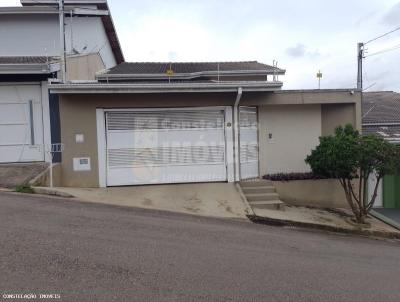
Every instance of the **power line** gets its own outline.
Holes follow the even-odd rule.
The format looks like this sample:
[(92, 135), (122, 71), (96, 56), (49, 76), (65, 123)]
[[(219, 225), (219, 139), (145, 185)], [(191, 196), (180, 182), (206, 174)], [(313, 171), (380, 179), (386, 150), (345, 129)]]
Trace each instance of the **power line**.
[(395, 50), (400, 49), (400, 44), (394, 46), (390, 48), (389, 48), (373, 53), (363, 57), (365, 57), (365, 58), (377, 55), (391, 51)]
[(379, 36), (372, 39), (364, 43), (365, 46), (367, 44), (373, 42), (388, 35), (397, 31), (400, 30), (400, 26), (396, 28)]

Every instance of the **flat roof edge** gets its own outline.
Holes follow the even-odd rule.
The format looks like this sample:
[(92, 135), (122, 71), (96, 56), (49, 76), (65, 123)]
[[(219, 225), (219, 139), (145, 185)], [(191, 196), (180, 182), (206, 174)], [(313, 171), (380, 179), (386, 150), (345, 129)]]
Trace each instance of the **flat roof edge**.
[(356, 88), (339, 88), (337, 89), (291, 89), (285, 89), (277, 91), (276, 93), (307, 93), (311, 92), (313, 93), (320, 92), (318, 93), (331, 92), (360, 92), (362, 91)]
[(178, 84), (180, 85), (168, 84), (161, 85), (151, 84), (140, 85), (118, 84), (119, 85), (108, 84), (53, 84), (49, 87), (50, 93), (59, 94), (108, 94), (117, 93), (115, 94), (124, 93), (161, 93), (172, 92), (176, 93), (193, 92), (236, 92), (240, 87), (244, 91), (252, 92), (261, 91), (267, 92), (278, 90), (282, 87), (282, 82), (274, 82), (267, 85), (253, 84), (224, 84), (216, 83), (208, 84), (186, 85)]

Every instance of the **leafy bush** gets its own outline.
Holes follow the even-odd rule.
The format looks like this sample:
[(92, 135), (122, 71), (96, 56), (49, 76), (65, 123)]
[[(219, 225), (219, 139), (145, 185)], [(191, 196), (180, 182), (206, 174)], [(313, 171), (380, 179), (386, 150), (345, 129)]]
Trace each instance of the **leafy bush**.
[[(350, 125), (336, 128), (334, 135), (322, 137), (320, 139), (320, 143), (311, 153), (306, 159), (314, 174), (324, 177), (338, 179), (343, 188), (348, 202), (355, 216), (357, 222), (364, 223), (366, 217), (373, 206), (376, 198), (379, 184), (384, 175), (389, 174), (397, 174), (400, 169), (400, 152), (398, 147), (375, 135), (362, 136)], [(369, 175), (374, 173), (377, 180), (371, 199), (368, 200), (367, 187)], [(354, 187), (354, 181), (358, 181), (358, 188)]]
[(289, 181), (300, 180), (325, 179), (327, 178), (323, 176), (319, 176), (311, 172), (307, 172), (309, 173), (284, 173), (268, 174), (263, 176), (263, 178), (267, 180), (278, 181)]

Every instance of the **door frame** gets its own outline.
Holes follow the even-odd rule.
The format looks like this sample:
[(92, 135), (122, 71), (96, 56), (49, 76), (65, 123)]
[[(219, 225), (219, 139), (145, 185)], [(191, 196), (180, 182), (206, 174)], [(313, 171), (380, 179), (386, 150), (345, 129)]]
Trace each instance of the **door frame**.
[(224, 118), (225, 126), (224, 124), (225, 142), (225, 161), (227, 180), (229, 182), (234, 182), (234, 143), (232, 106), (209, 106), (205, 107), (182, 107), (132, 108), (96, 108), (97, 144), (98, 166), (98, 175), (99, 187), (107, 187), (107, 144), (106, 121), (106, 112), (138, 112), (175, 111), (203, 111), (207, 110), (211, 111), (220, 110), (224, 110)]

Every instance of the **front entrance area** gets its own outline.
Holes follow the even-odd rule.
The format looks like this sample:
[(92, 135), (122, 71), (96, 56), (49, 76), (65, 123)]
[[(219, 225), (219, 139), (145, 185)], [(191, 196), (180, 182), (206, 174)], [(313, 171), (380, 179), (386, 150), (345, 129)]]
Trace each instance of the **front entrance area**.
[(104, 110), (105, 128), (105, 148), (99, 146), (99, 153), (104, 152), (106, 164), (106, 186), (115, 186), (149, 184), (178, 183), (226, 181), (234, 174), (228, 167), (233, 163), (233, 151), (230, 143), (227, 149), (227, 142), (232, 141), (232, 107), (207, 107), (205, 108), (125, 109)]

